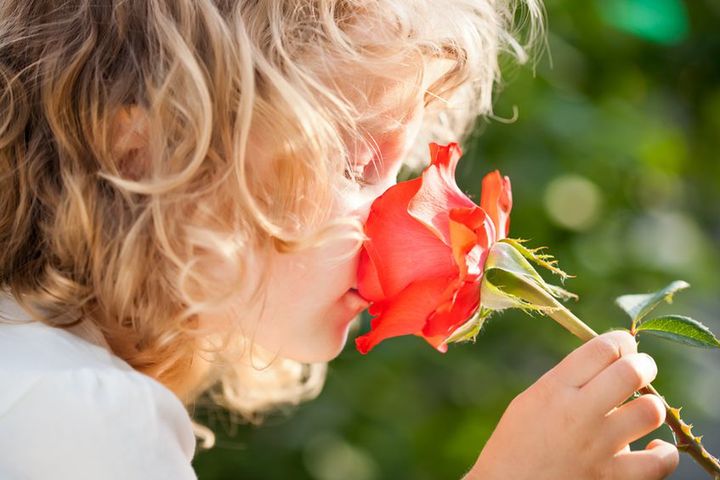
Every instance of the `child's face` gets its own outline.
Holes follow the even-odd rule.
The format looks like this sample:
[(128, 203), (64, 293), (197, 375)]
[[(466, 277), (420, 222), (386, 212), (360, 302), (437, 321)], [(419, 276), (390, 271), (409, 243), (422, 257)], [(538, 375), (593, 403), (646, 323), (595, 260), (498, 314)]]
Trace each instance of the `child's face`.
[[(304, 362), (329, 361), (340, 353), (347, 339), (349, 327), (358, 314), (367, 307), (366, 302), (354, 292), (359, 251), (343, 261), (336, 258), (357, 251), (357, 242), (352, 240), (334, 240), (324, 245), (298, 253), (273, 255), (265, 302), (250, 312), (243, 312), (240, 319), (244, 333), (261, 346), (273, 353)], [(415, 137), (422, 117), (422, 111), (418, 111), (410, 122), (380, 144), (385, 161), (376, 174), (371, 174), (372, 185), (358, 186), (336, 195), (333, 216), (354, 216), (364, 221), (367, 217), (371, 203), (385, 190), (395, 183), (402, 158)], [(356, 158), (355, 163), (360, 166), (369, 159)], [(253, 269), (253, 273), (259, 273), (258, 269)]]
[[(322, 246), (298, 253), (273, 255), (265, 299), (250, 310), (240, 308), (236, 314), (245, 335), (271, 353), (303, 362), (316, 362), (329, 361), (338, 355), (346, 342), (350, 324), (368, 305), (354, 290), (356, 286), (356, 271), (359, 254), (356, 240), (335, 240)], [(401, 164), (417, 137), (424, 115), (423, 98), (419, 95), (417, 106), (396, 131), (375, 138), (382, 153), (383, 161), (376, 169), (371, 166), (363, 171), (370, 185), (353, 187), (336, 195), (333, 216), (354, 216), (364, 221), (367, 217), (371, 203), (395, 182)], [(359, 152), (353, 161), (360, 172), (371, 161), (369, 152)], [(428, 75), (427, 85), (431, 84), (442, 71), (437, 63), (434, 75)], [(250, 268), (247, 273), (257, 275), (262, 267)], [(341, 255), (349, 255), (347, 260), (336, 260)]]

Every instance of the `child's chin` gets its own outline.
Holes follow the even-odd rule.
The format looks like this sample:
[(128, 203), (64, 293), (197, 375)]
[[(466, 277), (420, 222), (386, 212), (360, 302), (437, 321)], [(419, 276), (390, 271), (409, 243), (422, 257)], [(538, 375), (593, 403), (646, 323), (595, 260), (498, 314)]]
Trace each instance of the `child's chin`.
[(312, 341), (305, 344), (302, 349), (293, 352), (288, 357), (300, 362), (307, 363), (329, 362), (339, 356), (342, 352), (348, 339), (350, 323), (342, 328), (335, 331), (331, 331), (327, 332), (327, 336), (321, 337), (317, 336), (313, 337)]

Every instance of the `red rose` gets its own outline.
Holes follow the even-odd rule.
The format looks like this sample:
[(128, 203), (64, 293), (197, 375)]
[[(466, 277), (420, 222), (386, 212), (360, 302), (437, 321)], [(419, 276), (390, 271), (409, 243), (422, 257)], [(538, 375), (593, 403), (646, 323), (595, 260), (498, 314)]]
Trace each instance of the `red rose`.
[(358, 269), (358, 289), (360, 294), (370, 301), (371, 331), (355, 339), (357, 349), (364, 354), (386, 338), (411, 334), (420, 336), (442, 353), (448, 349), (445, 340), (480, 308), (480, 288), (485, 260), (491, 246), (498, 240), (506, 237), (509, 227), (509, 215), (512, 204), (510, 181), (495, 171), (487, 175), (482, 182), (481, 206), (477, 206), (457, 186), (454, 177), (461, 150), (455, 142), (444, 146), (430, 143), (431, 164), (423, 172), (421, 177), (394, 185), (374, 201), (365, 226), (365, 233), (369, 238), (364, 244)]

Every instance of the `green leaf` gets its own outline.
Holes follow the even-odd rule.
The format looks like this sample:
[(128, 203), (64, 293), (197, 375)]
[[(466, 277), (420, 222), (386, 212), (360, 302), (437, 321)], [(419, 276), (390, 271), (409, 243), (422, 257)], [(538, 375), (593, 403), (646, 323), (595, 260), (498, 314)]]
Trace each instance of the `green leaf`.
[(625, 295), (617, 298), (616, 303), (631, 317), (634, 326), (642, 319), (664, 301), (668, 303), (672, 303), (672, 298), (675, 293), (690, 286), (686, 281), (679, 280), (673, 282), (663, 289), (653, 293)]
[(709, 348), (720, 348), (720, 342), (706, 326), (699, 322), (691, 318), (678, 315), (669, 315), (647, 320), (637, 327), (637, 331), (645, 332), (691, 346)]

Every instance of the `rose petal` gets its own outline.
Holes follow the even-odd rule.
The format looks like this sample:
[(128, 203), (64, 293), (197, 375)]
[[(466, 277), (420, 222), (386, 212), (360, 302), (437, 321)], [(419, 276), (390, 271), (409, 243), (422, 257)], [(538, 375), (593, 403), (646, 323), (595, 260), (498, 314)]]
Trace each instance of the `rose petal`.
[(497, 240), (504, 238), (508, 235), (510, 222), (510, 214), (512, 207), (512, 199), (510, 179), (507, 176), (503, 177), (498, 170), (497, 170), (486, 175), (482, 181), (482, 188), (480, 205), (488, 214), (492, 219), (496, 227), (497, 235)]
[(360, 254), (357, 272), (358, 284), (358, 293), (367, 300), (372, 301), (382, 300), (385, 296), (380, 283), (378, 273), (374, 263), (364, 247)]
[(469, 208), (476, 205), (458, 188), (455, 179), (455, 171), (457, 163), (461, 155), (461, 151), (456, 142), (443, 146), (431, 142), (430, 147), (432, 163), (422, 172), (422, 183), (417, 193), (409, 203), (408, 213), (428, 228), (447, 245), (451, 243), (448, 221), (448, 211), (453, 208), (465, 207)]
[(365, 232), (369, 239), (364, 246), (377, 272), (379, 282), (386, 298), (393, 297), (416, 280), (434, 277), (457, 275), (457, 267), (453, 259), (451, 249), (423, 225), (407, 214), (407, 205), (420, 187), (421, 178), (399, 183), (389, 189), (374, 202), (365, 225)]
[(464, 280), (468, 275), (481, 275), (482, 267), (490, 245), (490, 239), (495, 238), (495, 228), (493, 222), (482, 208), (474, 206), (470, 208), (456, 208), (449, 211), (449, 224), (452, 252), (460, 272), (460, 279)]
[(435, 312), (429, 317), (422, 332), (423, 336), (433, 340), (431, 343), (435, 347), (473, 316), (479, 307), (480, 303), (480, 282), (463, 282), (452, 297), (437, 308)]
[(355, 339), (356, 346), (359, 352), (365, 354), (381, 341), (388, 338), (412, 334), (420, 334), (429, 316), (436, 310), (438, 306), (447, 302), (448, 297), (452, 295), (452, 278), (442, 277), (436, 277), (412, 283), (395, 297), (386, 302), (382, 302), (382, 310), (371, 322), (371, 331)]
[(468, 267), (466, 257), (467, 254), (472, 248), (475, 243), (476, 236), (475, 232), (461, 223), (450, 220), (449, 226), (452, 250), (455, 261), (458, 266), (461, 280), (468, 276)]

